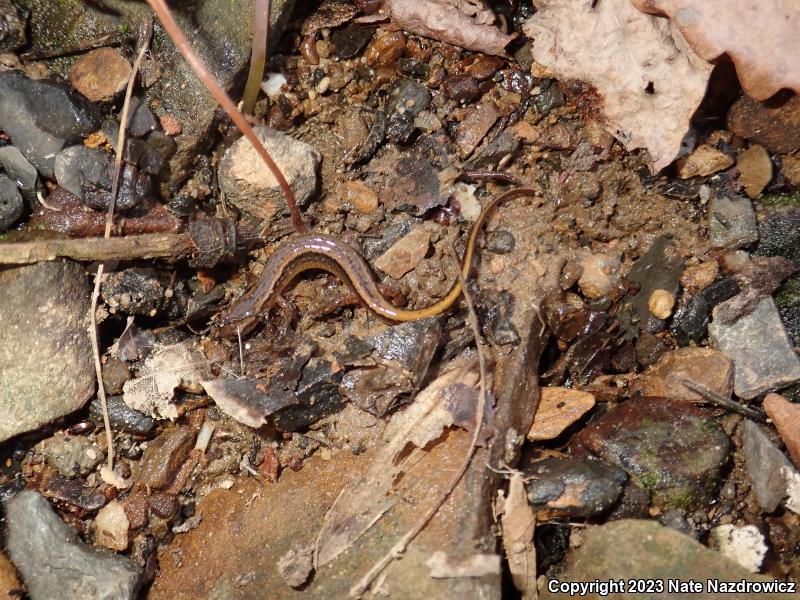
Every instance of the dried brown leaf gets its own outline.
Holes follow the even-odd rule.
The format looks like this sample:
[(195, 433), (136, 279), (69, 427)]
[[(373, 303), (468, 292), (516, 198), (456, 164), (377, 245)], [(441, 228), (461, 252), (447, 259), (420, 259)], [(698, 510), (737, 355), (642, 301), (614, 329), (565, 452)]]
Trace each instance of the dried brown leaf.
[(723, 2), (710, 2), (706, 0), (630, 0), (636, 7), (645, 12), (669, 16), (698, 55), (707, 61), (714, 61), (726, 53), (734, 63), (739, 79), (745, 92), (756, 100), (765, 100), (783, 88), (791, 89), (800, 95), (800, 4), (795, 0), (763, 0), (757, 3), (750, 0), (727, 0)]
[(703, 98), (712, 67), (693, 52), (679, 31), (666, 19), (645, 15), (634, 8), (628, 0), (602, 0), (592, 7), (593, 0), (536, 0), (538, 11), (524, 26), (525, 33), (533, 39), (533, 59), (556, 73), (559, 78), (581, 80), (593, 86), (599, 93), (607, 129), (629, 149), (644, 148), (648, 150), (653, 161), (654, 172), (666, 167), (677, 157), (683, 140), (689, 129), (690, 119)]
[(501, 518), (503, 546), (506, 554), (513, 583), (526, 600), (532, 600), (537, 597), (536, 574), (536, 553), (533, 539), (536, 522), (535, 514), (528, 502), (522, 475), (516, 472), (510, 479), (508, 495), (503, 507), (503, 514)]
[(144, 363), (139, 376), (125, 383), (123, 389), (123, 400), (130, 407), (155, 417), (174, 419), (178, 417), (177, 407), (172, 403), (175, 388), (181, 385), (196, 385), (209, 375), (207, 361), (195, 342), (187, 341), (177, 344), (158, 348)]
[(396, 497), (390, 492), (397, 477), (418, 460), (425, 446), (440, 437), (446, 428), (454, 424), (455, 416), (448, 409), (446, 400), (453, 390), (460, 390), (465, 386), (476, 388), (478, 381), (478, 374), (472, 367), (453, 370), (439, 377), (418, 394), (413, 403), (401, 413), (397, 414), (387, 426), (371, 465), (361, 478), (347, 485), (326, 515), (317, 539), (314, 565), (318, 567), (332, 560), (348, 548), (392, 507)]
[(409, 32), (473, 50), (504, 57), (506, 45), (515, 38), (516, 34), (509, 35), (492, 25), (495, 16), (486, 6), (475, 0), (392, 0), (385, 3), (384, 9), (395, 24)]

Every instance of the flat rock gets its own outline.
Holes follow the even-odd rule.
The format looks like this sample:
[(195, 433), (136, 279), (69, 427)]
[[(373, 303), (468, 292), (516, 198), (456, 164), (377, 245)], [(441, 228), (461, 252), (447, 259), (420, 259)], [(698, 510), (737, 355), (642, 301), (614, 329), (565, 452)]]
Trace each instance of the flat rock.
[(689, 402), (702, 402), (703, 398), (683, 385), (682, 380), (687, 379), (695, 382), (727, 398), (733, 393), (734, 370), (732, 362), (720, 351), (705, 347), (685, 347), (666, 353), (633, 383), (631, 389), (639, 392), (644, 396), (659, 396)]
[(95, 376), (87, 328), (90, 295), (89, 284), (82, 266), (77, 263), (64, 261), (43, 263), (0, 271), (0, 441), (36, 428), (80, 408), (95, 392)]
[(430, 246), (431, 234), (430, 229), (424, 224), (420, 224), (413, 227), (410, 232), (397, 241), (383, 254), (374, 262), (374, 266), (395, 279), (399, 279), (404, 275), (415, 268), (428, 252)]
[(551, 440), (559, 436), (562, 432), (579, 419), (595, 405), (595, 399), (592, 393), (574, 389), (559, 387), (543, 387), (537, 411), (531, 428), (527, 435), (528, 440), (535, 441)]
[(34, 195), (38, 176), (36, 169), (23, 155), (18, 148), (11, 146), (5, 146), (0, 149), (0, 165), (9, 178), (13, 180), (26, 198), (30, 198)]
[(715, 195), (709, 204), (709, 233), (711, 245), (715, 248), (741, 248), (758, 241), (758, 231), (755, 214), (750, 200), (746, 198), (731, 198)]
[(140, 569), (132, 559), (92, 548), (79, 540), (76, 532), (64, 523), (50, 506), (46, 499), (35, 491), (23, 491), (7, 504), (6, 520), (8, 525), (7, 545), (10, 557), (21, 574), (32, 600), (49, 600), (55, 598), (70, 600), (82, 600), (89, 598), (100, 600), (120, 600), (136, 598), (140, 583)]
[(790, 402), (780, 395), (775, 393), (770, 393), (764, 398), (763, 407), (778, 431), (795, 466), (800, 467), (800, 405)]
[(132, 70), (131, 65), (118, 49), (109, 47), (103, 47), (92, 50), (81, 55), (75, 62), (70, 71), (70, 81), (77, 90), (92, 102), (108, 101), (125, 89)]
[(773, 391), (800, 381), (800, 360), (796, 355), (781, 321), (775, 302), (770, 296), (760, 301), (753, 312), (741, 317), (733, 323), (726, 323), (717, 318), (717, 313), (726, 303), (721, 304), (713, 310), (714, 319), (709, 326), (709, 334), (712, 345), (733, 361), (735, 370), (734, 383), (734, 391), (740, 398), (751, 399), (765, 392)]
[[(567, 567), (558, 578), (560, 582), (585, 582), (619, 580), (661, 581), (664, 585), (664, 593), (640, 593), (634, 597), (651, 600), (668, 597), (672, 600), (689, 600), (700, 597), (711, 600), (749, 600), (758, 596), (781, 600), (788, 600), (794, 596), (788, 593), (735, 593), (716, 591), (707, 587), (707, 581), (737, 582), (744, 580), (751, 582), (773, 582), (773, 577), (756, 575), (719, 553), (704, 546), (690, 537), (652, 521), (625, 519), (598, 526), (590, 526), (583, 530), (581, 545), (567, 555)], [(539, 595), (542, 600), (566, 600), (578, 596), (560, 592), (554, 581), (550, 580)], [(667, 592), (667, 580), (683, 582), (694, 581), (700, 586), (699, 591)], [(633, 597), (633, 594), (611, 592), (603, 598), (610, 600), (621, 600)], [(589, 594), (586, 598), (598, 598), (598, 594)]]
[(731, 446), (728, 438), (717, 422), (706, 413), (687, 404), (661, 398), (646, 397), (625, 402), (612, 409), (574, 437), (571, 444), (574, 454), (590, 453), (625, 470), (633, 482), (650, 493), (652, 504), (660, 508), (685, 508), (700, 507), (710, 501), (723, 467), (727, 461)]
[(708, 144), (703, 144), (697, 148), (685, 158), (678, 161), (678, 173), (680, 178), (684, 179), (697, 176), (705, 177), (730, 167), (734, 162), (732, 158), (715, 147)]
[(735, 102), (729, 111), (727, 119), (728, 128), (737, 135), (757, 142), (773, 152), (782, 153), (790, 153), (800, 148), (800, 96), (791, 95), (788, 99), (780, 93), (778, 97), (762, 102), (756, 101), (745, 95)]
[(770, 440), (757, 424), (749, 420), (745, 420), (743, 427), (742, 442), (745, 458), (745, 464), (747, 472), (752, 484), (752, 488), (759, 505), (766, 512), (773, 512), (787, 495), (786, 470), (793, 471), (793, 467), (788, 459)]
[[(286, 199), (273, 174), (265, 166), (249, 141), (242, 137), (227, 150), (220, 161), (219, 174), (220, 187), (225, 194), (228, 201), (242, 211), (245, 217), (262, 225), (269, 222), (277, 215), (289, 215)], [(300, 206), (308, 202), (318, 189), (317, 171), (321, 160), (321, 154), (312, 146), (267, 127), (255, 127), (254, 131), (286, 178), (293, 191)]]

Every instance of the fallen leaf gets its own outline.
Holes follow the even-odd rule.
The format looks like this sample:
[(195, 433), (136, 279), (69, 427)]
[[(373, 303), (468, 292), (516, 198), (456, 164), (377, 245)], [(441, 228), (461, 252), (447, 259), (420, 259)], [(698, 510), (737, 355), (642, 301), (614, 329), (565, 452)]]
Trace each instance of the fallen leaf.
[(496, 18), (491, 10), (478, 1), (460, 0), (392, 0), (386, 2), (383, 9), (394, 23), (406, 31), (472, 50), (505, 57), (505, 46), (515, 38), (516, 34), (507, 35), (492, 24)]
[(669, 165), (679, 154), (683, 140), (690, 128), (690, 119), (703, 98), (712, 67), (693, 52), (677, 28), (673, 27), (668, 19), (646, 15), (635, 9), (628, 0), (602, 0), (596, 3), (591, 0), (536, 0), (537, 13), (526, 22), (523, 30), (533, 41), (532, 56), (534, 60), (555, 72), (559, 78), (581, 80), (594, 87), (599, 94), (606, 128), (629, 149), (644, 148), (650, 152), (654, 173)]
[(441, 376), (428, 385), (403, 412), (396, 414), (386, 428), (370, 466), (360, 479), (346, 485), (326, 515), (317, 538), (315, 554), (315, 568), (332, 560), (347, 549), (391, 508), (397, 499), (397, 495), (390, 493), (398, 476), (419, 460), (425, 446), (440, 437), (446, 428), (454, 423), (456, 416), (448, 410), (446, 400), (454, 390), (460, 394), (464, 386), (476, 388), (479, 374), (473, 367), (466, 367), (453, 370)]
[(526, 600), (534, 600), (537, 596), (536, 573), (536, 552), (533, 539), (536, 522), (535, 514), (528, 501), (523, 479), (521, 474), (515, 473), (510, 478), (508, 496), (504, 503), (501, 519), (503, 545), (506, 555), (513, 583)]
[(800, 7), (796, 1), (766, 0), (755, 2), (748, 0), (728, 0), (724, 2), (709, 2), (705, 0), (630, 0), (636, 7), (645, 12), (669, 15), (698, 55), (710, 63), (725, 54), (734, 62), (738, 77), (745, 92), (754, 99), (765, 100), (783, 88), (791, 89), (800, 95), (800, 64), (797, 59), (800, 54)]
[(440, 550), (434, 552), (425, 564), (430, 568), (430, 577), (435, 578), (452, 578), (479, 577), (491, 574), (500, 575), (500, 556), (495, 554), (474, 554), (463, 560), (456, 563), (451, 563), (446, 552)]
[(181, 385), (196, 385), (208, 376), (207, 361), (196, 343), (189, 341), (159, 348), (150, 357), (146, 359), (138, 377), (126, 382), (123, 388), (123, 400), (129, 407), (154, 417), (174, 419), (178, 417), (177, 407), (172, 403), (175, 389)]

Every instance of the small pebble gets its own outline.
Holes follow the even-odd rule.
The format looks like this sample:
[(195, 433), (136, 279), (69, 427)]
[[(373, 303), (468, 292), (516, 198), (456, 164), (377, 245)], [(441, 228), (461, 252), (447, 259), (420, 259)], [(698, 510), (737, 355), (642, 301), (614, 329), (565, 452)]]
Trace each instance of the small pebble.
[(97, 102), (109, 100), (122, 91), (126, 86), (132, 70), (131, 65), (117, 49), (109, 47), (103, 47), (88, 52), (80, 56), (73, 65), (69, 72), (70, 81), (75, 88), (88, 99), (93, 102)]
[(667, 319), (672, 313), (675, 303), (675, 298), (673, 294), (666, 290), (660, 289), (656, 289), (651, 294), (648, 301), (648, 306), (650, 313), (660, 319)]
[(128, 536), (129, 521), (123, 506), (116, 500), (112, 500), (98, 512), (95, 521), (95, 540), (97, 545), (103, 546), (116, 551), (123, 551), (127, 549), (129, 541)]
[(367, 184), (360, 180), (346, 181), (340, 188), (342, 200), (349, 203), (359, 212), (363, 214), (369, 214), (375, 211), (378, 207), (378, 196)]
[(697, 176), (708, 176), (728, 168), (733, 165), (733, 159), (726, 154), (711, 145), (703, 144), (686, 157), (678, 161), (678, 174), (681, 179), (685, 179)]
[(515, 239), (512, 233), (506, 230), (498, 230), (489, 234), (486, 248), (491, 252), (498, 254), (507, 254), (513, 251), (515, 246)]
[(772, 178), (772, 163), (769, 154), (762, 146), (756, 145), (752, 145), (738, 155), (737, 162), (737, 167), (740, 172), (739, 181), (743, 186), (748, 197), (752, 199), (758, 197)]
[(680, 284), (690, 295), (694, 295), (711, 285), (714, 281), (719, 271), (719, 265), (714, 259), (709, 261), (686, 267), (680, 277)]
[(405, 52), (406, 38), (402, 31), (396, 30), (385, 33), (373, 39), (366, 48), (364, 55), (368, 66), (373, 68), (386, 67), (396, 62)]
[(375, 262), (375, 267), (395, 279), (399, 279), (404, 275), (415, 268), (427, 253), (430, 246), (430, 231), (424, 225), (417, 225), (408, 234), (398, 240), (382, 255)]
[(582, 263), (582, 273), (578, 281), (578, 285), (585, 296), (592, 299), (599, 298), (609, 293), (616, 283), (617, 277), (617, 270), (620, 265), (620, 257), (607, 254), (591, 254)]
[(170, 114), (166, 114), (159, 117), (159, 121), (164, 132), (169, 136), (174, 136), (179, 135), (182, 131), (182, 124), (176, 117)]

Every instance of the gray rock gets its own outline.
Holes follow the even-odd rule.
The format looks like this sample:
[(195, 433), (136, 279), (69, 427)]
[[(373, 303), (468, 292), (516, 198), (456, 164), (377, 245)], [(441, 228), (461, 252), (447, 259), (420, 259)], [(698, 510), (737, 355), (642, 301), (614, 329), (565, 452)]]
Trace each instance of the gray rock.
[[(271, 220), (277, 215), (289, 215), (285, 197), (273, 175), (262, 163), (256, 152), (245, 138), (241, 138), (227, 150), (220, 161), (219, 172), (220, 189), (226, 194), (226, 200), (241, 210), (246, 219), (260, 224)], [(255, 127), (256, 134), (286, 178), (301, 206), (309, 201), (318, 188), (317, 172), (322, 155), (312, 146), (267, 127)]]
[(431, 92), (425, 85), (409, 79), (399, 79), (387, 97), (385, 110), (386, 116), (386, 135), (393, 141), (404, 143), (409, 140), (415, 129), (414, 121), (417, 115), (428, 107), (431, 101)]
[(534, 463), (524, 470), (529, 501), (537, 511), (561, 518), (583, 518), (598, 514), (609, 508), (620, 495), (627, 476), (623, 470), (601, 461), (582, 457), (551, 457)]
[(90, 305), (90, 288), (83, 269), (78, 263), (64, 261), (43, 263), (0, 271), (0, 441), (36, 428), (80, 408), (95, 392), (95, 377), (87, 328), (87, 317)]
[(14, 144), (43, 176), (52, 179), (54, 175), (54, 166), (55, 156), (65, 144), (65, 140), (50, 134), (38, 127), (34, 117), (27, 105), (24, 93), (11, 84), (18, 77), (23, 77), (15, 72), (0, 73), (0, 128), (8, 134)]
[(6, 176), (0, 174), (0, 233), (3, 233), (11, 227), (22, 215), (24, 210), (24, 203), (21, 195), (14, 182)]
[(775, 303), (771, 296), (761, 300), (753, 312), (741, 317), (733, 323), (727, 323), (716, 317), (719, 310), (724, 309), (726, 303), (719, 304), (713, 311), (714, 319), (709, 326), (709, 335), (712, 345), (724, 353), (733, 361), (735, 366), (734, 393), (741, 398), (751, 399), (763, 393), (785, 387), (800, 380), (800, 362), (791, 345), (782, 323)]
[(113, 161), (109, 154), (99, 149), (86, 147), (82, 145), (68, 147), (59, 152), (55, 159), (54, 172), (56, 180), (60, 186), (82, 200), (84, 199), (83, 182), (108, 189), (110, 189), (111, 183), (109, 168)]
[(36, 169), (23, 155), (18, 148), (11, 146), (0, 147), (0, 165), (9, 178), (13, 180), (26, 198), (31, 199), (35, 194), (36, 186), (38, 175)]
[(35, 491), (21, 491), (7, 506), (8, 539), (7, 544), (10, 557), (21, 574), (32, 600), (50, 600), (57, 597), (66, 600), (122, 600), (135, 598), (140, 585), (140, 569), (133, 560), (88, 546), (79, 540), (76, 532), (64, 523), (52, 509), (46, 499)]
[(147, 105), (141, 102), (138, 97), (132, 96), (130, 102), (128, 113), (128, 134), (135, 137), (143, 137), (158, 127), (158, 122), (155, 116)]
[[(218, 105), (184, 60), (160, 25), (156, 23), (150, 52), (160, 67), (161, 75), (146, 91), (145, 104), (157, 98), (160, 103), (158, 115), (171, 114), (182, 124), (182, 133), (175, 138), (179, 147), (169, 164), (170, 183), (177, 185), (188, 177), (199, 149), (206, 147), (213, 141)], [(173, 6), (173, 14), (189, 42), (225, 89), (229, 89), (240, 80), (249, 63), (252, 28), (252, 0), (199, 0), (191, 4), (191, 17), (187, 17), (179, 5)], [(153, 14), (145, 3), (122, 0), (104, 0), (100, 3), (77, 0), (26, 0), (26, 7), (30, 12), (32, 51), (56, 47), (71, 47), (124, 26), (135, 32), (144, 18)], [(279, 42), (294, 5), (294, 0), (271, 0), (270, 39), (273, 49)], [(74, 58), (56, 59), (48, 63), (54, 73), (66, 77)]]
[(747, 472), (752, 484), (752, 488), (758, 503), (765, 512), (772, 513), (787, 495), (786, 479), (782, 469), (794, 470), (789, 460), (769, 439), (757, 424), (749, 420), (745, 420), (743, 427), (742, 442)]
[[(589, 526), (582, 530), (582, 544), (569, 552), (566, 563), (567, 567), (557, 578), (563, 582), (628, 581), (661, 582), (664, 586), (663, 594), (654, 590), (650, 593), (633, 594), (613, 592), (603, 597), (617, 599), (638, 597), (644, 599), (669, 598), (680, 600), (701, 597), (705, 600), (740, 600), (761, 596), (777, 600), (788, 600), (794, 596), (788, 593), (765, 593), (759, 594), (714, 592), (706, 588), (707, 580), (734, 582), (745, 580), (752, 582), (772, 582), (774, 577), (754, 574), (716, 551), (706, 547), (688, 536), (651, 521), (626, 519), (599, 526)], [(668, 580), (687, 582), (691, 580), (700, 586), (700, 593), (667, 591)], [(546, 583), (539, 597), (543, 600), (564, 600), (580, 597), (575, 593), (551, 591)], [(600, 593), (587, 593), (583, 598), (599, 598)]]
[(63, 435), (58, 434), (42, 441), (34, 449), (43, 454), (48, 462), (52, 466), (62, 475), (69, 478), (88, 475), (98, 465), (104, 460), (105, 455), (88, 437)]
[(716, 248), (741, 248), (758, 241), (758, 230), (755, 213), (752, 204), (749, 199), (741, 197), (737, 198), (729, 198), (721, 196), (714, 196), (709, 205), (709, 232), (711, 245)]

